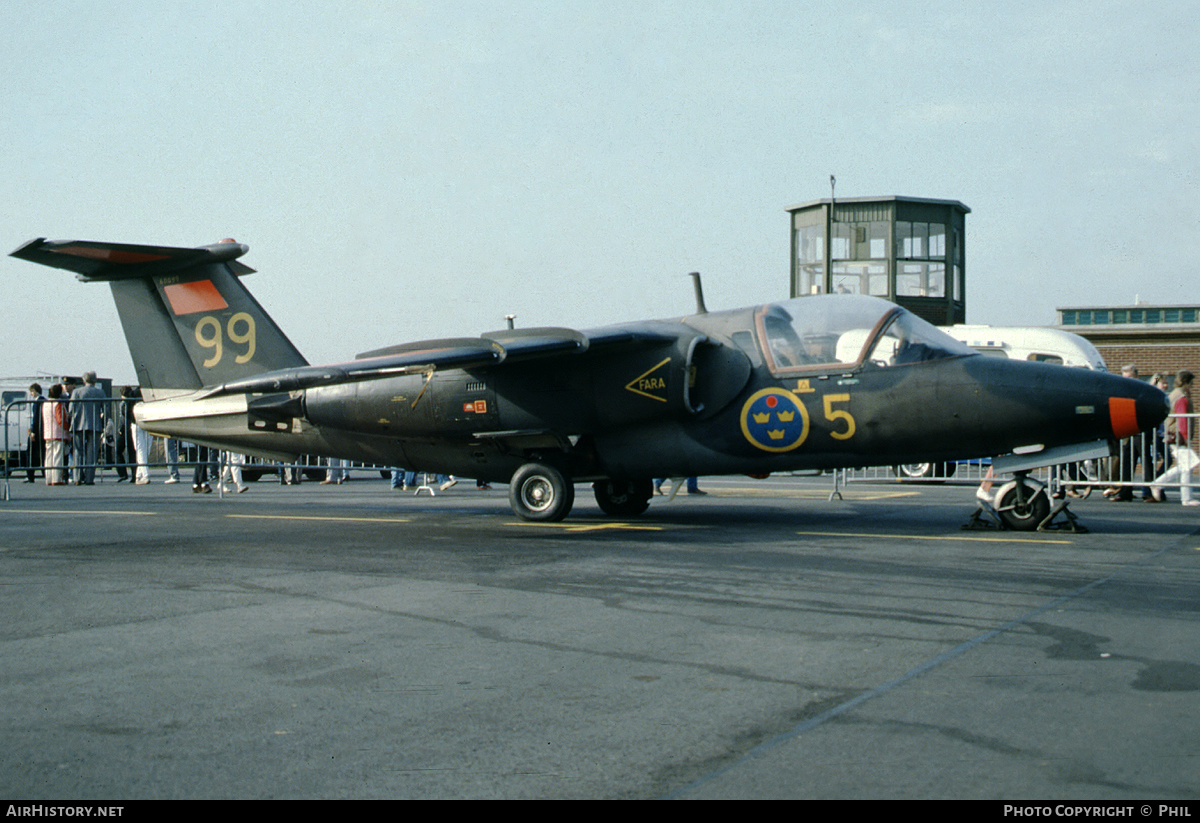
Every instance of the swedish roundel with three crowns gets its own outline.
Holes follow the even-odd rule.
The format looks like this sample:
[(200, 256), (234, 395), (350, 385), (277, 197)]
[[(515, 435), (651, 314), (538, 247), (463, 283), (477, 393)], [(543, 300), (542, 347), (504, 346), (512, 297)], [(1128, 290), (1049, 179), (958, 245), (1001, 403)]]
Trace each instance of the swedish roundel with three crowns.
[(741, 417), (741, 428), (746, 439), (757, 448), (770, 452), (785, 452), (796, 448), (802, 444), (808, 435), (809, 421), (806, 409), (797, 396), (787, 390), (779, 388), (767, 388), (757, 392), (748, 399), (743, 407)]

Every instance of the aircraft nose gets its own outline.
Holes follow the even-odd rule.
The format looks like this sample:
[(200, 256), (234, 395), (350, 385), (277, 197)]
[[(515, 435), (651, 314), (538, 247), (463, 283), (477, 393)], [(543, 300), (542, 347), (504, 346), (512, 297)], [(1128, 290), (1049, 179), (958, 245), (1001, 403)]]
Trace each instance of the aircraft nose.
[(1131, 390), (1121, 396), (1109, 396), (1109, 414), (1113, 435), (1117, 440), (1129, 437), (1158, 426), (1169, 414), (1170, 407), (1167, 395), (1152, 385), (1133, 380), (1127, 380)]

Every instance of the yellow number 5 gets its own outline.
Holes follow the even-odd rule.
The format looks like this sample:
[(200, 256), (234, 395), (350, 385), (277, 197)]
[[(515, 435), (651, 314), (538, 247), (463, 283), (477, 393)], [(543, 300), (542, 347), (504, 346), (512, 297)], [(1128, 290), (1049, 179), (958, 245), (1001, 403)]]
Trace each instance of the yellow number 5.
[(846, 429), (840, 432), (831, 430), (830, 436), (839, 440), (846, 440), (852, 437), (856, 430), (855, 420), (849, 412), (844, 410), (833, 410), (833, 403), (848, 402), (850, 398), (849, 394), (824, 395), (823, 401), (825, 418), (832, 423), (844, 421), (846, 425)]

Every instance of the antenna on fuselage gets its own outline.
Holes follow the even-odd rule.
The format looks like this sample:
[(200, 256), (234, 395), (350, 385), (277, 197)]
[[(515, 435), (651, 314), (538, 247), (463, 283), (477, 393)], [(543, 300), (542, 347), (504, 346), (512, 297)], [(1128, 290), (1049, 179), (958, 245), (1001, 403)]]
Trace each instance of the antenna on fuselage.
[(699, 272), (691, 272), (689, 276), (693, 279), (694, 288), (697, 307), (697, 314), (705, 314), (707, 311), (704, 300), (701, 280), (701, 276)]

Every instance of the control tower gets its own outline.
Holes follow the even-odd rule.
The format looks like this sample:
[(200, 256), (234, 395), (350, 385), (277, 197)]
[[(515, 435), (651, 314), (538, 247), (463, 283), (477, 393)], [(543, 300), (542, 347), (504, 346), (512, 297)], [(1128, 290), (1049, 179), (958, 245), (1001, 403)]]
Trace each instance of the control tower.
[(787, 208), (791, 219), (791, 296), (844, 293), (875, 295), (896, 302), (935, 325), (965, 323), (965, 216), (971, 210), (959, 201), (894, 196), (890, 197), (828, 198)]

